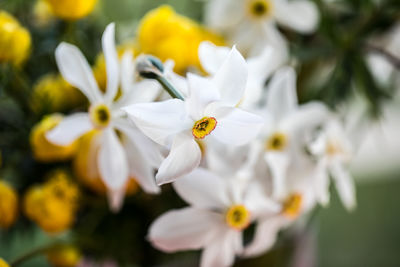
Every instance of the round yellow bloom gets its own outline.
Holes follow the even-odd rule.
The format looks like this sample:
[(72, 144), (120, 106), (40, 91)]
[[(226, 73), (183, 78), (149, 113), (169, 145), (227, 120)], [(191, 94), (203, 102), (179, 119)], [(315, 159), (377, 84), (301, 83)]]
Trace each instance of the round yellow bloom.
[(51, 250), (47, 253), (47, 258), (51, 265), (57, 267), (73, 267), (77, 266), (80, 261), (82, 257), (81, 253), (80, 252), (76, 247), (72, 246), (61, 246)]
[[(80, 139), (79, 144), (79, 148), (74, 159), (73, 164), (75, 174), (81, 183), (93, 191), (101, 195), (105, 195), (107, 191), (106, 187), (100, 176), (97, 165), (97, 155), (99, 148), (98, 137), (100, 136), (100, 132), (95, 130), (86, 134)], [(126, 193), (128, 195), (135, 194), (138, 190), (138, 185), (135, 179), (130, 178), (127, 184)]]
[(24, 198), (24, 211), (27, 217), (34, 221), (45, 231), (49, 233), (56, 233), (61, 232), (69, 228), (75, 220), (75, 215), (77, 208), (77, 204), (79, 192), (77, 185), (71, 182), (67, 174), (61, 170), (53, 173), (49, 181), (41, 186), (35, 186), (29, 189)]
[(46, 138), (45, 134), (50, 130), (56, 126), (63, 118), (63, 116), (59, 114), (54, 114), (44, 117), (39, 123), (32, 128), (30, 136), (30, 142), (34, 157), (36, 160), (44, 162), (50, 162), (67, 160), (73, 157), (76, 151), (77, 142), (72, 143), (71, 145), (65, 146), (61, 146), (50, 143)]
[(15, 65), (19, 65), (26, 60), (30, 53), (31, 42), (31, 38), (30, 34), (27, 29), (21, 26), (17, 20), (13, 16), (6, 12), (0, 10), (0, 62), (5, 63), (11, 63)]
[[(16, 220), (18, 211), (18, 199), (17, 194), (13, 188), (9, 185), (6, 183), (2, 181), (0, 181), (0, 228), (7, 228), (11, 226)], [(1, 267), (1, 263), (0, 262), (0, 267)]]
[(34, 111), (39, 112), (57, 112), (66, 110), (77, 106), (84, 103), (85, 98), (81, 92), (75, 88), (65, 81), (61, 75), (57, 74), (48, 74), (39, 79), (39, 80), (34, 87), (31, 100), (31, 106)]
[(37, 0), (33, 8), (33, 14), (35, 22), (36, 25), (41, 26), (46, 26), (50, 24), (50, 23), (54, 18), (54, 14), (53, 14), (50, 6), (46, 0)]
[(151, 54), (158, 57), (163, 61), (170, 59), (175, 60), (175, 72), (183, 73), (191, 67), (195, 67), (200, 68), (200, 64), (198, 56), (198, 48), (200, 43), (207, 40), (219, 45), (224, 43), (222, 38), (201, 27), (200, 25), (186, 17), (176, 14), (170, 6), (165, 5), (149, 12), (142, 20), (138, 29), (138, 39), (140, 50), (145, 53)]
[(82, 18), (86, 16), (92, 12), (98, 0), (46, 0), (50, 7), (53, 14), (58, 17), (62, 19), (69, 20), (77, 20)]
[(0, 267), (10, 267), (10, 265), (1, 258), (0, 259)]

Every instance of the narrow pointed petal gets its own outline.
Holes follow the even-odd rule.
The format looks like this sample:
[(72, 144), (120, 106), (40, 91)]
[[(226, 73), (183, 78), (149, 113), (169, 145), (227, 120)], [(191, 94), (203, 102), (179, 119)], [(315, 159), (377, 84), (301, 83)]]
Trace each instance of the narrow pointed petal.
[(286, 0), (274, 1), (275, 7), (275, 16), (278, 22), (283, 25), (293, 29), (301, 33), (309, 33), (313, 32), (317, 28), (319, 19), (319, 13), (316, 5), (312, 1), (304, 0), (290, 1)]
[(121, 89), (123, 93), (123, 97), (124, 97), (131, 92), (132, 86), (134, 82), (135, 68), (135, 66), (133, 58), (134, 54), (130, 51), (126, 51), (123, 55), (121, 59), (121, 65), (120, 69), (121, 75), (120, 73), (121, 85)]
[(221, 96), (221, 100), (225, 105), (233, 107), (237, 105), (243, 97), (246, 86), (248, 74), (247, 64), (245, 60), (238, 50), (234, 46), (231, 51), (213, 78), (213, 80), (216, 86), (220, 91)]
[(115, 132), (111, 127), (103, 131), (102, 143), (99, 151), (98, 158), (98, 166), (100, 173), (102, 179), (106, 186), (111, 190), (120, 190), (126, 183), (128, 179), (128, 164), (126, 155), (124, 150), (119, 139)]
[(342, 202), (347, 209), (349, 210), (353, 210), (356, 206), (356, 197), (354, 181), (347, 170), (345, 170), (343, 165), (337, 162), (332, 165), (330, 169), (331, 171), (332, 177), (334, 178), (336, 186), (338, 192)]
[(269, 166), (272, 173), (273, 185), (273, 199), (282, 199), (287, 191), (287, 185), (286, 181), (287, 179), (286, 174), (287, 176), (287, 170), (289, 163), (289, 158), (287, 154), (283, 152), (269, 152), (265, 154), (265, 159)]
[(119, 212), (122, 207), (125, 196), (126, 191), (125, 187), (122, 187), (122, 188), (115, 190), (109, 190), (107, 193), (110, 210), (115, 213)]
[(84, 134), (89, 131), (93, 129), (93, 127), (89, 117), (87, 113), (76, 113), (66, 117), (53, 129), (46, 134), (46, 137), (50, 142), (61, 146), (65, 146), (70, 144)]
[(103, 52), (105, 57), (107, 77), (107, 87), (105, 95), (105, 98), (108, 103), (111, 103), (116, 95), (118, 90), (119, 80), (119, 65), (117, 52), (115, 46), (115, 24), (111, 22), (107, 27), (104, 32), (102, 39)]
[(73, 86), (79, 89), (88, 99), (90, 103), (94, 103), (102, 101), (102, 95), (99, 89), (90, 66), (81, 52), (78, 48), (72, 45), (65, 43), (61, 43), (57, 48), (55, 54), (58, 67), (64, 79)]
[(290, 67), (285, 67), (276, 72), (271, 81), (268, 87), (267, 101), (266, 105), (268, 109), (274, 117), (278, 121), (290, 113), (297, 108), (298, 104), (296, 88), (296, 75), (294, 69)]
[(213, 75), (216, 73), (223, 63), (226, 57), (227, 58), (228, 57), (230, 50), (228, 47), (219, 47), (208, 41), (205, 41), (200, 44), (199, 49), (199, 59), (203, 68), (209, 73), (207, 74)]
[(201, 152), (199, 146), (190, 134), (185, 133), (181, 133), (175, 137), (169, 154), (165, 160), (162, 163), (157, 173), (156, 178), (157, 184), (160, 185), (174, 181), (184, 175), (189, 173), (199, 166), (201, 158)]
[(248, 143), (254, 139), (258, 134), (261, 130), (263, 123), (262, 118), (257, 115), (244, 111), (238, 108), (221, 107), (215, 110), (215, 116), (217, 120), (217, 125), (215, 129), (211, 134), (213, 136), (223, 143), (235, 146), (239, 146)]
[(123, 109), (143, 133), (157, 143), (164, 145), (170, 145), (172, 141), (172, 137), (183, 130), (193, 127), (193, 123), (188, 125), (184, 101), (177, 99), (171, 99), (161, 102), (147, 103), (135, 104), (121, 109)]
[(174, 252), (182, 250), (200, 249), (209, 243), (215, 236), (218, 232), (219, 228), (218, 226), (222, 220), (221, 215), (205, 210), (193, 208), (185, 208), (183, 209), (170, 211), (157, 218), (150, 227), (148, 238), (154, 247), (166, 252)]
[(181, 198), (192, 206), (201, 208), (212, 209), (223, 209), (229, 206), (228, 184), (226, 180), (203, 168), (197, 168), (192, 172), (183, 176), (172, 184), (173, 186)]
[(329, 202), (330, 198), (330, 194), (329, 190), (330, 182), (327, 168), (325, 159), (322, 159), (318, 164), (317, 169), (316, 167), (315, 186), (316, 198), (319, 203), (323, 206), (326, 206)]

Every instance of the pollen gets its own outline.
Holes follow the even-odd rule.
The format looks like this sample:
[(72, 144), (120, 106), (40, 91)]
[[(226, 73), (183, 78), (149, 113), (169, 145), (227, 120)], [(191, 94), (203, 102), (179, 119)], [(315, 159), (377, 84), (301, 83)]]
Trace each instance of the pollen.
[(234, 205), (230, 207), (226, 213), (226, 223), (232, 228), (236, 230), (242, 230), (246, 228), (250, 223), (250, 213), (246, 208), (244, 205)]
[(90, 114), (90, 118), (94, 126), (98, 129), (102, 129), (108, 126), (111, 120), (111, 114), (110, 110), (107, 105), (103, 104), (100, 104), (90, 107), (89, 114)]
[(297, 193), (295, 193), (293, 194), (287, 198), (283, 205), (282, 212), (282, 214), (288, 217), (293, 219), (297, 217), (299, 215), (302, 205), (303, 199), (301, 195)]
[(265, 146), (266, 150), (281, 151), (285, 149), (287, 145), (288, 141), (287, 135), (284, 135), (286, 134), (279, 132), (275, 132), (277, 133), (273, 133), (267, 140)]
[(342, 153), (343, 153), (342, 149), (339, 143), (332, 140), (331, 140), (327, 142), (326, 147), (326, 154), (330, 155), (331, 156), (336, 155)]
[(249, 0), (248, 6), (248, 10), (250, 15), (255, 18), (260, 18), (268, 16), (271, 12), (272, 8), (272, 4), (270, 0)]
[(196, 121), (192, 129), (192, 135), (197, 139), (203, 139), (213, 131), (217, 125), (217, 120), (213, 117), (205, 117), (200, 120)]

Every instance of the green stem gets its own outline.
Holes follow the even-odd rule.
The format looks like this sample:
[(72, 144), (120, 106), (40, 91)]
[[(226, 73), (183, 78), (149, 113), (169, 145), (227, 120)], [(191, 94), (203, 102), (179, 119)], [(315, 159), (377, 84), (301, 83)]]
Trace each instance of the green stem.
[(180, 94), (164, 76), (158, 75), (156, 78), (156, 79), (163, 87), (169, 94), (172, 98), (178, 98), (176, 99), (184, 100), (183, 96)]

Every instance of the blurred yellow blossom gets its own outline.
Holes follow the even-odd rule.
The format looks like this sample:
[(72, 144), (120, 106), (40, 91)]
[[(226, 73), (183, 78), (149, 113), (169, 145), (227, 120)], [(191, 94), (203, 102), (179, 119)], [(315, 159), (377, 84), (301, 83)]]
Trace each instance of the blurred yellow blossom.
[[(101, 133), (95, 130), (86, 134), (80, 139), (79, 144), (79, 148), (74, 159), (73, 163), (74, 171), (76, 176), (82, 184), (98, 194), (103, 195), (107, 193), (107, 188), (101, 178), (98, 170), (97, 163), (97, 155), (99, 147), (98, 138)], [(135, 179), (129, 179), (127, 185), (126, 194), (130, 195), (136, 193), (139, 187)]]
[(1, 258), (0, 259), (0, 267), (9, 267), (10, 265)]
[(5, 62), (15, 64), (13, 65), (18, 65), (22, 63), (26, 60), (30, 53), (31, 43), (31, 38), (30, 34), (27, 29), (21, 26), (17, 20), (13, 16), (8, 13), (4, 11), (0, 10), (0, 62), (5, 63)]
[(61, 146), (53, 144), (48, 141), (45, 136), (46, 133), (57, 125), (63, 118), (63, 116), (59, 114), (53, 114), (43, 118), (37, 125), (35, 125), (31, 131), (30, 137), (30, 141), (33, 154), (36, 160), (44, 162), (50, 162), (66, 160), (70, 159), (75, 154), (76, 150), (76, 141), (70, 145), (66, 146)]
[(46, 0), (37, 0), (33, 8), (33, 14), (36, 25), (41, 26), (45, 26), (49, 24), (54, 18), (54, 15), (49, 4)]
[(77, 20), (82, 18), (86, 16), (92, 12), (98, 0), (46, 0), (49, 5), (50, 5), (52, 13), (56, 16), (62, 19), (69, 20)]
[(51, 112), (57, 112), (66, 110), (75, 107), (85, 102), (85, 98), (81, 92), (72, 86), (63, 79), (61, 75), (57, 74), (47, 74), (39, 79), (39, 81), (34, 85), (31, 101), (31, 106), (33, 110), (38, 112), (42, 111)]
[(68, 245), (64, 245), (66, 246), (60, 246), (55, 248), (51, 250), (47, 253), (47, 258), (51, 265), (57, 267), (73, 267), (77, 266), (80, 261), (82, 257), (81, 253), (80, 252), (76, 247)]
[(46, 183), (40, 186), (31, 187), (26, 194), (24, 200), (24, 211), (27, 217), (34, 221), (45, 231), (49, 233), (57, 233), (66, 230), (71, 226), (75, 219), (75, 215), (77, 208), (79, 190), (76, 184), (72, 182), (67, 174), (64, 171), (60, 170), (54, 172)]
[(198, 56), (198, 47), (201, 42), (207, 40), (219, 45), (225, 44), (223, 39), (215, 34), (202, 27), (197, 23), (186, 17), (177, 14), (170, 6), (165, 5), (151, 11), (145, 15), (140, 24), (138, 30), (138, 39), (140, 51), (144, 53), (151, 54), (158, 57), (163, 61), (172, 58), (175, 62), (175, 72), (183, 73), (191, 67), (195, 67), (200, 68), (200, 64)]
[[(17, 194), (13, 188), (10, 185), (3, 181), (0, 181), (0, 228), (7, 228), (11, 226), (16, 220), (18, 212), (18, 198)], [(2, 266), (0, 261), (0, 267)]]

